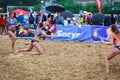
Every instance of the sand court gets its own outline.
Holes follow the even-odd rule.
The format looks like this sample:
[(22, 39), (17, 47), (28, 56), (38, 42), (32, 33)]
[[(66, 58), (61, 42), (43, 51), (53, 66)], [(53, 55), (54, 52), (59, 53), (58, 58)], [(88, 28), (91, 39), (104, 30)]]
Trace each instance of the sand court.
[[(101, 44), (96, 44), (80, 42), (74, 42), (56, 41), (52, 42), (43, 40), (39, 40), (41, 41), (39, 42), (44, 51), (45, 52), (41, 55), (37, 56), (32, 56), (27, 53), (19, 52), (21, 53), (13, 53), (10, 51), (11, 47), (11, 39), (9, 36), (5, 35), (0, 36), (0, 80), (119, 80), (120, 78), (120, 55), (117, 56), (111, 60), (110, 68), (110, 72), (108, 75), (105, 71), (105, 66), (104, 59), (106, 55), (111, 49), (114, 46), (108, 46)], [(24, 47), (28, 47), (24, 44), (26, 43), (30, 43), (30, 40), (18, 39), (16, 41), (15, 49), (20, 49)], [(31, 50), (34, 51), (35, 51), (35, 49)]]

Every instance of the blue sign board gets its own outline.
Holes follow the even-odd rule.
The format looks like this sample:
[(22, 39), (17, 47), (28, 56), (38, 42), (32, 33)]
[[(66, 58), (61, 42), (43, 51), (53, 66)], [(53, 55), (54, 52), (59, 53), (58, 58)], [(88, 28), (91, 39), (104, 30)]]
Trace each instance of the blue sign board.
[[(100, 38), (104, 39), (105, 41), (109, 41), (108, 34), (110, 34), (110, 32), (111, 32), (109, 27), (107, 26), (82, 26), (81, 28), (75, 25), (70, 26), (72, 25), (65, 26), (61, 25), (56, 25), (56, 29), (55, 29), (54, 33), (56, 37), (55, 36), (54, 40), (63, 41), (70, 41), (75, 42), (82, 41), (87, 42), (100, 43)], [(28, 38), (35, 36), (33, 34), (29, 34), (27, 33), (27, 29), (35, 29), (35, 26), (33, 25), (25, 25), (22, 27), (20, 26), (17, 30), (17, 37)], [(51, 40), (51, 38), (46, 38), (46, 40)], [(119, 29), (120, 31), (120, 27), (118, 27)]]

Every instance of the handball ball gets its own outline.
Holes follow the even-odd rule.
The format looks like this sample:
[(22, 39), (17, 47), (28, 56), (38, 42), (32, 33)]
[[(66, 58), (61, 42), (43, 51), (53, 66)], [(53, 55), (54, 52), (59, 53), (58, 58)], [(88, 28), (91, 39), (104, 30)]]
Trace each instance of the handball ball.
[(20, 30), (19, 33), (20, 36), (27, 36), (28, 34), (27, 30)]
[(23, 31), (18, 34), (21, 36), (27, 36), (28, 32), (27, 31)]

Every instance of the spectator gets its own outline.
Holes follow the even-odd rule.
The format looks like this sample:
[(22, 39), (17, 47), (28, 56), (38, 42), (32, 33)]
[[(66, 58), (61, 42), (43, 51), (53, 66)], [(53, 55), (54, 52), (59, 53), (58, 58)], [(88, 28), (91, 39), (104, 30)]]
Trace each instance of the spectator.
[(111, 23), (114, 24), (115, 24), (115, 18), (113, 14), (111, 14)]
[(17, 18), (17, 16), (15, 12), (14, 14), (14, 18), (18, 19)]
[(57, 15), (54, 20), (55, 22), (55, 24), (60, 24), (64, 25), (64, 18), (62, 17), (60, 12), (57, 12)]
[(29, 24), (34, 24), (34, 18), (31, 12), (29, 19)]
[(74, 22), (72, 18), (70, 21), (70, 25), (74, 25)]
[(18, 23), (20, 24), (24, 24), (24, 15), (21, 11), (17, 18)]
[(119, 14), (115, 17), (116, 23), (116, 24), (120, 25), (120, 18)]
[(111, 17), (108, 15), (106, 15), (104, 21), (104, 26), (110, 26), (111, 24)]
[(86, 23), (87, 25), (91, 24), (91, 22), (90, 17), (91, 19), (92, 14), (89, 13), (86, 17)]
[(79, 23), (82, 24), (84, 23), (84, 18), (82, 14), (81, 14), (79, 18)]
[(47, 17), (47, 19), (51, 17), (51, 13), (49, 13)]
[(77, 19), (77, 25), (85, 23), (84, 22), (84, 18), (82, 14), (80, 14), (80, 15)]
[(36, 24), (41, 23), (39, 22), (43, 22), (47, 20), (45, 14), (44, 16), (44, 11), (42, 10), (40, 10), (40, 12), (36, 17), (36, 21), (35, 19)]
[(5, 15), (1, 15), (0, 20), (0, 24), (1, 32), (2, 34), (6, 34), (6, 22), (7, 24), (6, 16)]
[(64, 17), (64, 26), (67, 26), (68, 24), (68, 22), (67, 17)]

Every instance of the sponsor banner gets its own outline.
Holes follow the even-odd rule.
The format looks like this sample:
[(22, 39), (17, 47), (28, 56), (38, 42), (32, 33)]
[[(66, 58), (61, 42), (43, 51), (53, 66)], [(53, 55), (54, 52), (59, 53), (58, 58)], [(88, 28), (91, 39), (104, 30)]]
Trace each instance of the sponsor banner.
[(108, 36), (111, 32), (109, 27), (105, 26), (107, 27), (103, 26), (96, 26), (92, 27), (92, 31), (91, 29), (92, 35), (91, 33), (92, 38), (92, 42), (95, 43), (100, 43), (101, 41), (100, 40), (101, 38), (106, 41), (109, 41), (109, 36)]
[[(91, 30), (92, 34), (91, 33), (92, 37), (92, 43), (101, 43), (100, 39), (102, 38), (104, 40), (109, 42), (110, 41), (109, 36), (111, 33), (111, 28), (108, 26), (96, 26), (92, 27), (92, 32)], [(118, 27), (118, 28), (120, 32), (120, 27)]]
[[(105, 40), (105, 41), (109, 41), (109, 36), (108, 36), (111, 32), (110, 28), (107, 26), (82, 26), (81, 28), (75, 25), (74, 26), (70, 26), (56, 25), (49, 25), (52, 26), (56, 26), (54, 31), (53, 31), (56, 37), (54, 39), (48, 38), (45, 39), (48, 40), (52, 41), (56, 40), (61, 41), (66, 41), (77, 42), (82, 41), (86, 42), (99, 43), (101, 42), (100, 39), (101, 38)], [(19, 26), (16, 31), (16, 34), (17, 38), (30, 39), (34, 37), (34, 35), (30, 33), (28, 33), (28, 29), (35, 29), (35, 25), (31, 25), (27, 24), (28, 25)], [(120, 30), (120, 27), (117, 28)]]
[(34, 37), (34, 35), (33, 34), (28, 32), (28, 29), (35, 29), (36, 28), (34, 24), (23, 24), (25, 25), (20, 25), (16, 30), (16, 34), (17, 38), (30, 39)]
[[(69, 41), (74, 41), (72, 42), (77, 41), (85, 41), (90, 42), (91, 38), (91, 27), (85, 26), (87, 27), (83, 26), (84, 27), (80, 28), (77, 26), (70, 26), (56, 25), (56, 30), (54, 34), (56, 35), (55, 41), (56, 40)], [(50, 40), (50, 38), (46, 38), (46, 40)]]

